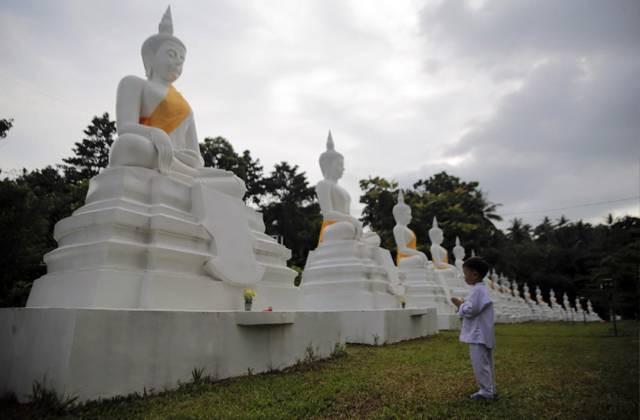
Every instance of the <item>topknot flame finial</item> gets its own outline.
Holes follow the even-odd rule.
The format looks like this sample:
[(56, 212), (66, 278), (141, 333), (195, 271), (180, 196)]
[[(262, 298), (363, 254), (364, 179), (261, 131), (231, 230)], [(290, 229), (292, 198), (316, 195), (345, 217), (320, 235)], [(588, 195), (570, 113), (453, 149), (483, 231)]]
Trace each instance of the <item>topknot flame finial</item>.
[(170, 6), (168, 6), (162, 18), (158, 28), (159, 28), (159, 32), (160, 34), (164, 34), (173, 35), (173, 27), (171, 11)]
[(334, 141), (333, 140), (331, 130), (329, 130), (328, 135), (326, 147), (328, 151), (334, 151), (335, 149)]
[(404, 197), (404, 195), (402, 189), (400, 189), (398, 195), (398, 200), (397, 198), (398, 203), (403, 204), (405, 204)]

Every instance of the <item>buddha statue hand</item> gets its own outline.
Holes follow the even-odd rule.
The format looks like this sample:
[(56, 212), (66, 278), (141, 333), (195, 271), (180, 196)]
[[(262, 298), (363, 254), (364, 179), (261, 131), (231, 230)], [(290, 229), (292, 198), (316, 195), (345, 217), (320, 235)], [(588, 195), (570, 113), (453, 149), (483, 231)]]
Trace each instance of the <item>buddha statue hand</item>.
[(158, 154), (158, 170), (163, 174), (168, 174), (170, 171), (174, 156), (173, 148), (170, 137), (162, 130), (158, 129), (153, 129), (150, 133), (149, 137), (156, 149)]
[(191, 167), (196, 168), (201, 166), (201, 162), (200, 157), (195, 151), (188, 149), (181, 149), (174, 152), (176, 158), (183, 162), (185, 164)]

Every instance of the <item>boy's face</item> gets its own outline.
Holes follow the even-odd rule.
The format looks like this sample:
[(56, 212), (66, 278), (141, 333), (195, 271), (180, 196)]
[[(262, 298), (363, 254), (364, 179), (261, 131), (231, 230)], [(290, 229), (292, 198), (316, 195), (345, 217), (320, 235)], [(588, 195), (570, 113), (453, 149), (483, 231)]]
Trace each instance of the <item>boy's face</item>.
[(482, 280), (479, 273), (478, 272), (467, 267), (463, 267), (463, 271), (465, 282), (470, 285), (474, 285)]

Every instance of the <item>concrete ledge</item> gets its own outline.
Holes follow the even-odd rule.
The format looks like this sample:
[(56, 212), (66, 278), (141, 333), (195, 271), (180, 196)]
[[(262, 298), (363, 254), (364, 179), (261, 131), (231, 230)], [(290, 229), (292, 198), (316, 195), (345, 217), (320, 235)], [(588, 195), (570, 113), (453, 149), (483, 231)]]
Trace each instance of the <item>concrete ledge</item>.
[(286, 325), (295, 323), (296, 313), (292, 312), (239, 312), (235, 314), (236, 316), (236, 321), (237, 325), (246, 326), (259, 326), (282, 325)]
[(340, 314), (336, 312), (233, 312), (119, 310), (67, 308), (2, 308), (0, 314), (0, 393), (14, 392), (20, 401), (26, 401), (35, 380), (59, 392), (78, 397), (79, 401), (124, 395), (153, 388), (158, 391), (175, 388), (179, 381), (190, 381), (193, 368), (202, 369), (204, 374), (219, 379), (286, 368), (308, 357), (310, 348), (315, 358), (326, 358), (345, 343)]

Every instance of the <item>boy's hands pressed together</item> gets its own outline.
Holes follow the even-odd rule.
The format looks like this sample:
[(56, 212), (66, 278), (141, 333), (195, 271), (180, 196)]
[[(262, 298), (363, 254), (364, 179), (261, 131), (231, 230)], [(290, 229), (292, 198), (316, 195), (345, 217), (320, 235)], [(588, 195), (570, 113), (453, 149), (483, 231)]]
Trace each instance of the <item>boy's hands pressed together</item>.
[(452, 296), (451, 301), (456, 307), (459, 307), (464, 301), (464, 299), (461, 299), (457, 297), (453, 297)]

